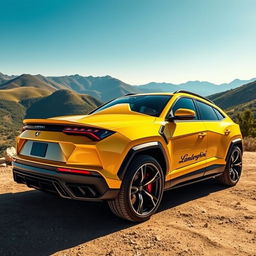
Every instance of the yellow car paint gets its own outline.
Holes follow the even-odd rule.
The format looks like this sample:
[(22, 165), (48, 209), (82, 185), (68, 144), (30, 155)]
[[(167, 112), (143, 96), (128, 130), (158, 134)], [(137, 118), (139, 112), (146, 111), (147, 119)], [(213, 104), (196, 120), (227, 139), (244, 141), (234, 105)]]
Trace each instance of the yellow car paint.
[[(200, 97), (186, 93), (159, 93), (159, 95), (170, 95), (171, 98), (163, 110), (159, 117), (152, 116), (132, 111), (127, 104), (120, 104), (90, 115), (68, 116), (45, 119), (30, 119), (24, 120), (24, 125), (36, 124), (87, 127), (112, 130), (115, 133), (106, 138), (99, 141), (94, 141), (85, 136), (69, 135), (59, 131), (41, 131), (38, 137), (34, 130), (26, 130), (17, 137), (17, 159), (49, 166), (60, 167), (65, 167), (91, 171), (99, 173), (105, 180), (111, 189), (119, 189), (123, 181), (118, 175), (121, 166), (130, 150), (136, 146), (146, 143), (153, 142), (157, 142), (161, 144), (166, 156), (168, 169), (165, 172), (166, 182), (171, 180), (211, 165), (225, 165), (227, 152), (233, 140), (242, 138), (239, 127), (220, 108), (207, 100)], [(224, 119), (213, 121), (191, 120), (168, 121), (166, 117), (175, 102), (183, 97), (195, 99), (215, 108), (223, 115)], [(30, 156), (21, 155), (21, 151), (27, 141), (50, 142), (58, 144), (65, 159), (64, 163)], [(159, 134), (159, 130), (162, 125), (164, 128), (164, 136)], [(180, 160), (185, 155), (184, 159), (193, 158), (192, 160), (184, 161)], [(185, 108), (184, 115), (188, 112)]]

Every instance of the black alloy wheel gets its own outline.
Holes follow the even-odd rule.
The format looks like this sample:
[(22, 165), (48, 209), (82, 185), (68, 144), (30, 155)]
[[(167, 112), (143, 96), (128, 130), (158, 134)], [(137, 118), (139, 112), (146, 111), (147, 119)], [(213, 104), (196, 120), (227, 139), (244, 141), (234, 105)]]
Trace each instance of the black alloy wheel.
[(109, 206), (112, 212), (116, 215), (122, 218), (135, 222), (141, 222), (149, 219), (157, 210), (160, 204), (162, 198), (164, 186), (164, 176), (163, 171), (160, 165), (154, 157), (147, 155), (139, 155), (134, 158), (128, 168), (118, 195), (114, 200), (108, 201)]

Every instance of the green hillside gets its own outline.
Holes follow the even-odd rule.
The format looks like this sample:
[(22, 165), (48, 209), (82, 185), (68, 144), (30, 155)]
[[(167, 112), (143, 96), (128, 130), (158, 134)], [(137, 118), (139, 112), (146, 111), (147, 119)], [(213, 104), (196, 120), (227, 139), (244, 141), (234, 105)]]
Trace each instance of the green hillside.
[(15, 144), (15, 138), (19, 133), (22, 125), (22, 121), (24, 117), (26, 108), (19, 103), (14, 101), (10, 101), (1, 99), (0, 102), (0, 156), (1, 156), (3, 152), (7, 147), (12, 146)]
[(0, 89), (10, 89), (22, 87), (33, 87), (51, 91), (55, 91), (57, 89), (52, 85), (50, 84), (45, 81), (41, 80), (37, 77), (29, 74), (24, 74), (22, 75), (17, 77), (13, 79), (9, 80), (5, 82), (0, 85)]
[(22, 120), (25, 118), (44, 118), (56, 116), (78, 114), (86, 114), (101, 104), (101, 102), (94, 98), (88, 95), (81, 95), (69, 90), (59, 90), (52, 93), (49, 91), (38, 88), (24, 87), (10, 89), (0, 90), (0, 157), (6, 148), (15, 144), (15, 137), (20, 133), (22, 126)]
[(250, 83), (248, 83), (235, 89), (230, 90), (220, 93), (209, 96), (208, 98), (212, 100), (219, 106), (225, 109), (227, 109), (238, 105), (247, 103), (255, 99), (256, 99), (256, 81)]
[(256, 117), (256, 99), (253, 100), (246, 103), (237, 105), (228, 109), (227, 110), (226, 112), (233, 118), (235, 118), (238, 112), (242, 112), (249, 109), (250, 110), (253, 112), (254, 116), (255, 119)]
[(80, 95), (72, 91), (66, 90), (59, 90), (48, 96), (43, 98), (39, 100), (30, 106), (27, 110), (25, 118), (45, 118), (63, 115), (84, 114), (89, 112), (94, 109), (101, 104), (101, 102), (88, 95)]
[(34, 98), (38, 98), (47, 96), (51, 94), (52, 93), (48, 90), (43, 89), (39, 88), (31, 87), (19, 87), (11, 89), (0, 90), (0, 100), (5, 100), (19, 102), (29, 99)]

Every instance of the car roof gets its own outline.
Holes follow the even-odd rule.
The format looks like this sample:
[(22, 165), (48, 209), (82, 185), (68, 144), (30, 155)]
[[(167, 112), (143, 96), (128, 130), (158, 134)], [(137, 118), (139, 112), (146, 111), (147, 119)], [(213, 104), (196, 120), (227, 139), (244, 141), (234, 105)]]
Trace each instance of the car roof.
[(149, 93), (129, 93), (123, 96), (136, 96), (151, 95), (174, 95), (174, 93), (162, 92), (153, 92)]
[(171, 95), (169, 96), (178, 95), (184, 95), (189, 96), (196, 99), (201, 100), (212, 105), (216, 106), (214, 102), (209, 99), (195, 93), (183, 90), (179, 90), (172, 93), (166, 92), (161, 92), (143, 93), (129, 93), (123, 96), (136, 96), (153, 95)]

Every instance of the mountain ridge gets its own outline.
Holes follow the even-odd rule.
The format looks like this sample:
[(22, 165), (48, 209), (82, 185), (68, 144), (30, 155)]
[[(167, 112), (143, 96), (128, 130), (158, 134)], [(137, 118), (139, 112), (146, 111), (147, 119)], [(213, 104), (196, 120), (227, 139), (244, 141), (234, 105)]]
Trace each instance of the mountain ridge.
[(180, 90), (181, 89), (190, 91), (205, 96), (211, 95), (216, 93), (228, 90), (233, 89), (242, 85), (249, 82), (256, 81), (256, 78), (251, 78), (253, 79), (245, 80), (235, 79), (228, 83), (225, 83), (217, 84), (206, 81), (192, 80), (194, 81), (188, 81), (184, 83), (176, 84), (163, 82), (157, 83), (159, 82), (152, 82), (142, 85), (137, 86), (141, 88), (151, 91), (157, 92), (158, 91), (166, 92), (171, 90), (172, 91)]
[(186, 90), (206, 96), (238, 87), (243, 84), (256, 80), (256, 78), (245, 80), (235, 79), (228, 83), (216, 84), (206, 81), (201, 81), (197, 80), (193, 81), (188, 81), (184, 83), (177, 84), (162, 82), (152, 82), (142, 85), (131, 85), (111, 76), (82, 76), (77, 74), (73, 75), (57, 76), (45, 76), (38, 74), (37, 75), (23, 74), (19, 76), (10, 76), (0, 73), (0, 78), (4, 79), (2, 83), (0, 82), (0, 89), (6, 89), (30, 86), (49, 90), (52, 92), (61, 89), (66, 89), (74, 91), (81, 94), (88, 94), (102, 101), (108, 101), (114, 98), (119, 97), (128, 93), (158, 92), (173, 92), (181, 89)]
[(237, 105), (244, 104), (251, 101), (256, 99), (256, 81), (248, 83), (247, 83), (234, 89), (228, 90), (227, 91), (211, 95), (208, 98), (212, 100), (218, 105), (223, 108), (226, 109), (233, 107)]

